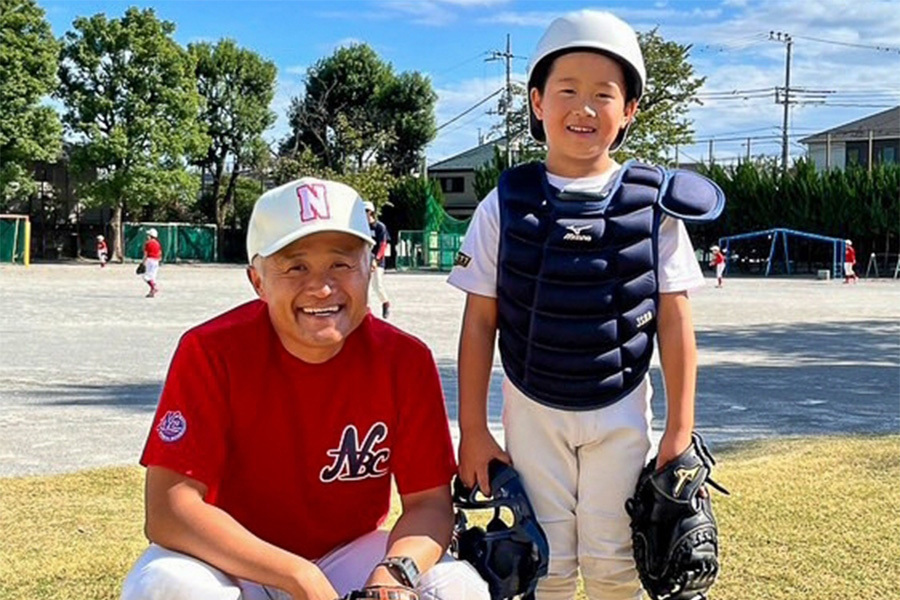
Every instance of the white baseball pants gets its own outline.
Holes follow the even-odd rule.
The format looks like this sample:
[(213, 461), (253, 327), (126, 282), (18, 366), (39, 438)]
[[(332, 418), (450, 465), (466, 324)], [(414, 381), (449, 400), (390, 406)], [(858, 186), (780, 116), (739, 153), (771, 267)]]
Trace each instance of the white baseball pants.
[(389, 301), (387, 293), (384, 286), (384, 267), (376, 267), (372, 273), (371, 280), (371, 287), (378, 298), (380, 303), (383, 304)]
[(538, 584), (536, 600), (570, 600), (575, 596), (579, 568), (584, 579), (586, 593), (591, 600), (640, 600), (641, 589), (633, 557), (630, 522), (624, 507), (627, 498), (632, 495), (650, 449), (651, 393), (649, 377), (636, 390), (611, 406), (589, 411), (565, 411), (544, 406), (526, 397), (505, 378), (503, 383), (505, 443), (550, 544), (549, 575)]
[(157, 259), (148, 258), (144, 261), (145, 263), (145, 271), (142, 275), (143, 280), (146, 282), (155, 282), (159, 268), (159, 260)]
[[(152, 544), (141, 556), (126, 577), (120, 600), (291, 600), (290, 596), (279, 589), (231, 577), (212, 566), (190, 556)], [(330, 553), (316, 562), (341, 596), (362, 587), (374, 567), (384, 558), (389, 532), (377, 529)], [(417, 590), (421, 600), (490, 600), (488, 587), (472, 566), (447, 555), (444, 560), (422, 574)]]

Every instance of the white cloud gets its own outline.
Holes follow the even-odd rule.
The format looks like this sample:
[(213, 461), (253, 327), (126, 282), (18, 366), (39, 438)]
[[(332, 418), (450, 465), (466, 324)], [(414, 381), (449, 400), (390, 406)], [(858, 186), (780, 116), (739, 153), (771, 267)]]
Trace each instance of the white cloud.
[(307, 65), (293, 65), (291, 66), (285, 67), (282, 71), (287, 74), (294, 75), (304, 76), (306, 74), (308, 67)]

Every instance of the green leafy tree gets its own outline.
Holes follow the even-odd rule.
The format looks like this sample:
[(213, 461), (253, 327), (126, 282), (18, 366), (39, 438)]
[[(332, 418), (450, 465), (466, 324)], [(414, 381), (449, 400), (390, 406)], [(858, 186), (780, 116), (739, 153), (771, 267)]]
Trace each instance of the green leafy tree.
[(44, 11), (32, 0), (0, 0), (0, 209), (6, 205), (6, 200), (25, 197), (34, 192), (35, 186), (28, 169), (29, 163), (36, 160), (53, 161), (61, 151), (62, 129), (58, 116), (51, 107), (39, 105), (41, 100), (55, 89), (59, 46), (44, 15)]
[(500, 175), (509, 165), (506, 164), (506, 154), (500, 150), (499, 146), (494, 146), (494, 155), (491, 161), (475, 169), (475, 174), (474, 191), (477, 198), (482, 199), (497, 185)]
[(172, 38), (174, 23), (159, 20), (152, 9), (129, 8), (121, 19), (107, 19), (104, 14), (77, 18), (64, 37), (59, 72), (60, 82), (59, 95), (65, 106), (64, 121), (70, 131), (86, 140), (72, 160), (84, 166), (96, 168), (98, 177), (86, 190), (99, 205), (112, 206), (114, 247), (117, 258), (122, 259), (122, 221), (129, 210), (157, 203), (173, 194), (186, 200), (196, 196), (197, 178), (185, 176), (185, 157), (200, 154), (206, 143), (198, 119), (200, 104), (191, 57)]
[(428, 79), (417, 72), (396, 75), (391, 65), (381, 60), (368, 45), (359, 44), (340, 48), (331, 56), (320, 60), (307, 70), (305, 94), (293, 99), (288, 115), (292, 133), (282, 144), (281, 154), (293, 157), (307, 150), (317, 157), (322, 165), (338, 173), (360, 171), (372, 164), (384, 165), (395, 175), (406, 174), (421, 162), (424, 147), (435, 135), (434, 107), (436, 96)]
[(638, 34), (647, 72), (647, 80), (636, 118), (630, 129), (625, 145), (615, 156), (619, 161), (632, 157), (654, 163), (665, 164), (668, 150), (676, 146), (691, 143), (693, 139), (693, 130), (688, 114), (691, 105), (700, 103), (696, 98), (696, 93), (705, 81), (705, 77), (697, 77), (689, 60), (690, 46), (664, 40), (655, 28), (649, 32)]
[[(218, 225), (219, 245), (223, 247), (224, 228), (229, 214), (236, 218), (235, 199), (238, 178), (246, 167), (258, 167), (268, 150), (261, 136), (275, 121), (275, 114), (269, 108), (275, 93), (276, 68), (273, 62), (264, 59), (252, 51), (238, 47), (234, 40), (224, 39), (215, 44), (201, 43), (189, 45), (188, 51), (193, 59), (198, 91), (203, 101), (200, 119), (208, 141), (207, 149), (194, 163), (213, 175), (208, 201), (213, 211), (209, 216)], [(230, 163), (230, 172), (226, 174), (226, 167)]]

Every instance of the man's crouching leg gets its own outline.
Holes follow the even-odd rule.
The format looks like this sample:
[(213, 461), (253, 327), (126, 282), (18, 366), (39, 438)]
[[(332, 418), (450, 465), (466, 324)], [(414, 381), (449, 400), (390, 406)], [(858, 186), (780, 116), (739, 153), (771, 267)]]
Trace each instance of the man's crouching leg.
[(125, 600), (240, 600), (241, 590), (237, 581), (210, 565), (187, 555), (152, 544), (149, 548), (142, 554), (126, 577), (120, 599)]
[[(382, 530), (376, 530), (360, 537), (317, 561), (319, 566), (341, 595), (362, 587), (369, 575), (385, 554), (389, 532)], [(439, 563), (421, 574), (416, 590), (421, 600), (491, 600), (487, 584), (469, 563), (455, 560), (452, 556), (446, 555)]]

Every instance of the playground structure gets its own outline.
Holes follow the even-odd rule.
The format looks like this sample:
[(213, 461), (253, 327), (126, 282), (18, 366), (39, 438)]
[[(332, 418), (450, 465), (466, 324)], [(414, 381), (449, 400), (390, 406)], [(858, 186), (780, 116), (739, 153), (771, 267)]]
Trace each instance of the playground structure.
[[(724, 251), (728, 259), (726, 263), (726, 274), (730, 271), (734, 262), (732, 258), (735, 242), (751, 242), (756, 240), (765, 239), (769, 244), (768, 254), (764, 261), (765, 267), (764, 276), (768, 277), (772, 273), (778, 257), (783, 262), (784, 274), (790, 275), (796, 271), (795, 262), (791, 259), (790, 248), (790, 242), (791, 238), (830, 245), (830, 267), (829, 271), (832, 278), (839, 279), (843, 277), (843, 264), (847, 240), (784, 228), (774, 228), (765, 230), (727, 236), (719, 238), (718, 244)], [(762, 262), (762, 259), (743, 256), (742, 259)], [(779, 246), (782, 250), (779, 257)]]

